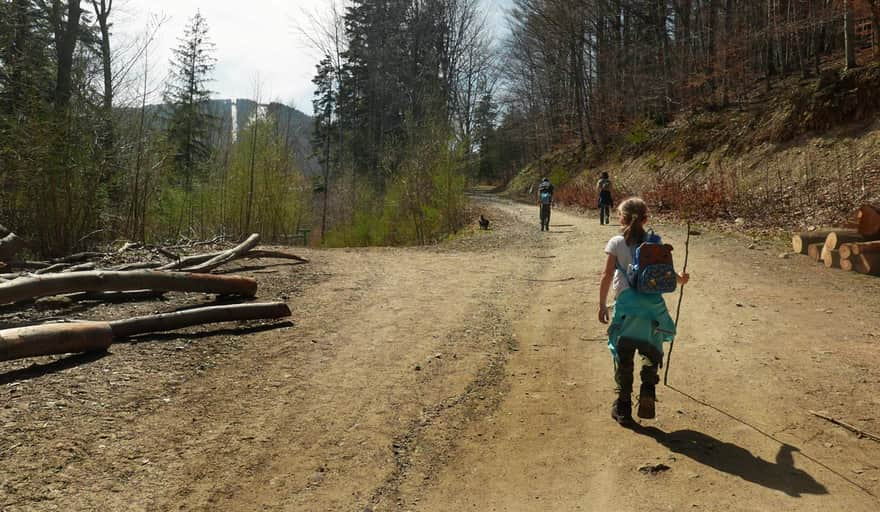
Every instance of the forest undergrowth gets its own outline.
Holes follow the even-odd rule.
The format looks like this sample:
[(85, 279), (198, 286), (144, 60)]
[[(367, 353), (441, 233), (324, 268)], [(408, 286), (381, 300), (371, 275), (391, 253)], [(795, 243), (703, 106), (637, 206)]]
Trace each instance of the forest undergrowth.
[(595, 183), (600, 173), (606, 170), (612, 177), (616, 202), (629, 195), (643, 195), (657, 214), (690, 219), (724, 230), (744, 231), (756, 235), (777, 235), (796, 229), (845, 225), (859, 204), (880, 202), (880, 123), (876, 120), (880, 105), (880, 65), (874, 64), (848, 71), (832, 67), (813, 80), (794, 77), (775, 83), (769, 91), (760, 83), (741, 101), (724, 107), (712, 106), (682, 112), (665, 125), (642, 120), (603, 147), (568, 144), (555, 149), (529, 165), (508, 185), (507, 194), (526, 198), (542, 176), (548, 176), (557, 186), (556, 201), (561, 205), (584, 209), (596, 209)]

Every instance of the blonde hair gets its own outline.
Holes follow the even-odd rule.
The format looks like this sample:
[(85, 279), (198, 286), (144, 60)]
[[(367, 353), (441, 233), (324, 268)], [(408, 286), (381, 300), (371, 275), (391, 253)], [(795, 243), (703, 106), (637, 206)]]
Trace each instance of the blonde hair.
[(628, 246), (633, 246), (642, 242), (646, 235), (643, 224), (647, 217), (647, 205), (640, 197), (631, 197), (622, 202), (618, 207), (618, 211), (622, 219), (623, 226), (622, 230), (624, 238)]

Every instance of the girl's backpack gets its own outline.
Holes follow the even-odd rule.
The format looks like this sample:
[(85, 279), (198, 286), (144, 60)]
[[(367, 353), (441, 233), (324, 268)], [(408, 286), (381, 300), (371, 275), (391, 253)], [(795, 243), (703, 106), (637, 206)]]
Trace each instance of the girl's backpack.
[(677, 285), (677, 275), (674, 268), (672, 254), (673, 247), (668, 244), (663, 244), (660, 236), (649, 230), (644, 242), (636, 248), (632, 263), (627, 270), (626, 275), (631, 287), (639, 293), (654, 294), (661, 294), (675, 292)]

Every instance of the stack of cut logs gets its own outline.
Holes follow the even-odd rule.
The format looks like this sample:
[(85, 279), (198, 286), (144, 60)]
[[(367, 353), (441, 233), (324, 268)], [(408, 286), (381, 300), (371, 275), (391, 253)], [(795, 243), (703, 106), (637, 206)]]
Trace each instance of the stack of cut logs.
[(871, 275), (880, 276), (880, 206), (864, 205), (855, 213), (851, 229), (807, 232), (794, 235), (792, 239), (793, 250), (798, 253), (807, 255), (816, 261), (822, 261), (827, 268), (837, 268)]
[[(304, 263), (308, 261), (290, 253), (254, 249), (260, 240), (259, 234), (253, 234), (240, 244), (225, 251), (183, 257), (179, 257), (162, 248), (157, 251), (172, 261), (147, 261), (100, 269), (96, 263), (82, 260), (106, 256), (102, 253), (83, 253), (47, 262), (24, 262), (13, 259), (28, 243), (0, 225), (0, 270), (0, 294), (0, 306), (36, 300), (43, 297), (64, 295), (65, 300), (96, 300), (109, 301), (155, 299), (167, 291), (196, 292), (252, 298), (256, 295), (257, 281), (247, 277), (209, 274), (213, 270), (239, 258), (279, 258)], [(0, 361), (45, 355), (106, 350), (115, 340), (147, 333), (171, 330), (209, 323), (288, 317), (291, 313), (285, 303), (246, 303), (202, 307), (113, 321), (92, 321), (53, 323), (0, 330)], [(27, 269), (19, 272), (5, 272), (17, 269)]]

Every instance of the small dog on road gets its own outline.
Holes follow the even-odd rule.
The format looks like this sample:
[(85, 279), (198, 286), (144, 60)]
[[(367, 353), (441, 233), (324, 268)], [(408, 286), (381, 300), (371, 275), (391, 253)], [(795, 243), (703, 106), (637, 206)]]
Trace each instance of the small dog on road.
[(486, 219), (481, 213), (479, 221), (480, 229), (484, 230), (488, 230), (488, 229), (490, 222), (488, 219)]

